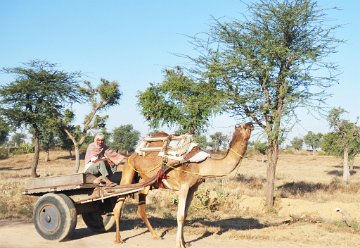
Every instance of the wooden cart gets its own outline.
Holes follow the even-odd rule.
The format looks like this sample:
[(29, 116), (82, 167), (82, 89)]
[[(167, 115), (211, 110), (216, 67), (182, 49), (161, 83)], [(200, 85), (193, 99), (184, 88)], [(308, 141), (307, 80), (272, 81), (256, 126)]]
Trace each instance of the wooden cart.
[(81, 215), (86, 225), (92, 230), (96, 232), (105, 232), (111, 229), (115, 223), (112, 212), (115, 204), (118, 197), (124, 196), (140, 191), (145, 187), (144, 184), (135, 184), (123, 186), (107, 187), (97, 187), (92, 184), (94, 176), (90, 174), (72, 174), (74, 175), (45, 177), (26, 180), (24, 194), (29, 195), (40, 196), (34, 207), (33, 215), (35, 228), (42, 237), (49, 240), (56, 240), (60, 241), (65, 239), (71, 235), (77, 224), (77, 215)]

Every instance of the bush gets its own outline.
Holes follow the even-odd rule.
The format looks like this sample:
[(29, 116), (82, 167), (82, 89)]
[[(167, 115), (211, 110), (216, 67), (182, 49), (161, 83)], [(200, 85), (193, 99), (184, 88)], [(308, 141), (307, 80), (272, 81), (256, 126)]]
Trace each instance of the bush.
[(22, 154), (33, 153), (34, 151), (34, 146), (31, 144), (29, 144), (23, 143), (19, 145), (18, 149), (14, 151), (14, 154)]
[(4, 148), (0, 148), (0, 159), (4, 159), (8, 158), (8, 153), (6, 149)]

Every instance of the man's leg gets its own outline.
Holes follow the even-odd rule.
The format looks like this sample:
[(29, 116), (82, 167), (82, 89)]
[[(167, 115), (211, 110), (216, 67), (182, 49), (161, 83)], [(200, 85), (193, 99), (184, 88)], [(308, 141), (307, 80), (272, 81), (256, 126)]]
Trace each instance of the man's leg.
[(101, 162), (93, 163), (85, 172), (85, 173), (89, 173), (94, 175), (97, 176), (100, 174), (100, 178), (105, 180), (106, 176), (110, 175), (106, 168), (104, 161), (99, 161)]
[(101, 179), (105, 181), (106, 182), (106, 186), (113, 186), (117, 185), (108, 179), (109, 175), (112, 174), (111, 170), (107, 168), (107, 167), (104, 161), (100, 161), (91, 165), (86, 171), (86, 173), (90, 173), (96, 175), (100, 174), (101, 176), (94, 180), (95, 185), (96, 184), (101, 182), (100, 181)]

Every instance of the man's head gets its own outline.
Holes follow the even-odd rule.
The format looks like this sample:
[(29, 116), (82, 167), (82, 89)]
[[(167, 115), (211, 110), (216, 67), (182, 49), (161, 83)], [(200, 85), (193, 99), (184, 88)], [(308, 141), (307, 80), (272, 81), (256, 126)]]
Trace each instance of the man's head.
[(95, 135), (94, 141), (98, 146), (103, 147), (105, 143), (105, 136), (101, 133), (99, 133)]

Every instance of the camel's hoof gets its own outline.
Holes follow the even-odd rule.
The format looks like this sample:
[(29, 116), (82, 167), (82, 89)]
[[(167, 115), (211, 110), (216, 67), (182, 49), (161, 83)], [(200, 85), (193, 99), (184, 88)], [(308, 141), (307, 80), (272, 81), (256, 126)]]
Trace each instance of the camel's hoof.
[(160, 240), (163, 239), (159, 236), (153, 236), (153, 239), (156, 240)]
[(126, 242), (121, 239), (118, 240), (115, 240), (114, 243), (117, 244), (122, 244)]
[(180, 248), (187, 248), (191, 246), (190, 243), (185, 243), (183, 244), (178, 245), (175, 247)]

